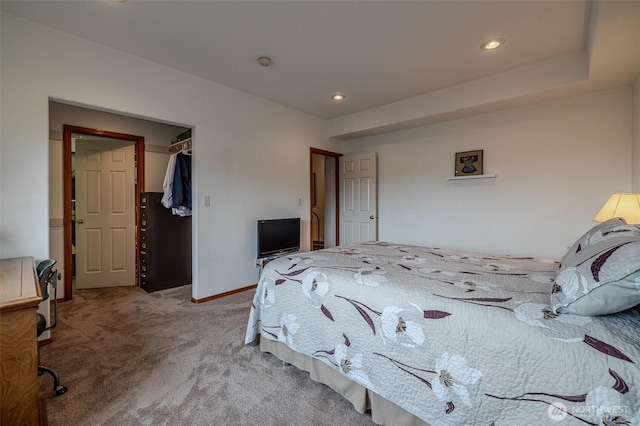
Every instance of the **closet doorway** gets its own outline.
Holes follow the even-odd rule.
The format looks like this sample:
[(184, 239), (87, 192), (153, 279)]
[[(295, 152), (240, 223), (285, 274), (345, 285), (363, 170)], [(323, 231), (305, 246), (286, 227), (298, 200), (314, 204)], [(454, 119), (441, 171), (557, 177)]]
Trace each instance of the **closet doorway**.
[(334, 247), (340, 243), (339, 224), (339, 159), (342, 154), (310, 147), (310, 229), (310, 250), (317, 250), (325, 248)]
[(140, 212), (138, 196), (144, 186), (144, 137), (67, 125), (63, 125), (63, 193), (64, 201), (63, 222), (64, 244), (64, 270), (72, 272), (64, 274), (65, 301), (72, 298), (74, 275), (77, 288), (88, 288), (136, 285), (139, 279), (136, 267), (139, 261), (137, 228), (139, 230)]

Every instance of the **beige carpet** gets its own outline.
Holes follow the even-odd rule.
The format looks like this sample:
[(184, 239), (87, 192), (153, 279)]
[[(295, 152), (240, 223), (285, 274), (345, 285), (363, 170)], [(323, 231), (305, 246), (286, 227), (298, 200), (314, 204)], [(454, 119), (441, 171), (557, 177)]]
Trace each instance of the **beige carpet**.
[(136, 288), (121, 288), (74, 291), (73, 300), (59, 304), (59, 325), (53, 332), (54, 343), (41, 348), (41, 363), (58, 369), (69, 393), (53, 397), (51, 377), (47, 375), (40, 376), (40, 396), (46, 400), (48, 425), (341, 425), (372, 425), (370, 416), (357, 413), (349, 402), (327, 387), (311, 380), (307, 374), (294, 367), (285, 365), (273, 356), (242, 344), (253, 290), (197, 305), (190, 302), (190, 286), (149, 294)]

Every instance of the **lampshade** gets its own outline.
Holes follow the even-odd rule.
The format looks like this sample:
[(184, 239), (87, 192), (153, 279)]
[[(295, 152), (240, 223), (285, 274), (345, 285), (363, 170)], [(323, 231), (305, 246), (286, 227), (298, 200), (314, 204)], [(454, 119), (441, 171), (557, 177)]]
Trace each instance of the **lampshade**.
[(598, 213), (594, 219), (594, 221), (603, 222), (611, 218), (620, 217), (624, 218), (628, 224), (640, 224), (640, 194), (636, 193), (614, 193), (608, 200)]

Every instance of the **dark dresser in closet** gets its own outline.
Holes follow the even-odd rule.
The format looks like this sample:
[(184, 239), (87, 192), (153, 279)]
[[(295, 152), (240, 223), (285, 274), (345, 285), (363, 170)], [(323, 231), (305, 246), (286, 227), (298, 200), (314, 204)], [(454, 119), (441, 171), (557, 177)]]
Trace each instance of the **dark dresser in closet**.
[(140, 240), (140, 286), (144, 291), (151, 292), (191, 284), (192, 280), (192, 240), (191, 236), (192, 222), (191, 216), (184, 217), (173, 215), (170, 209), (165, 208), (161, 202), (164, 193), (158, 192), (145, 192), (140, 194), (141, 219)]

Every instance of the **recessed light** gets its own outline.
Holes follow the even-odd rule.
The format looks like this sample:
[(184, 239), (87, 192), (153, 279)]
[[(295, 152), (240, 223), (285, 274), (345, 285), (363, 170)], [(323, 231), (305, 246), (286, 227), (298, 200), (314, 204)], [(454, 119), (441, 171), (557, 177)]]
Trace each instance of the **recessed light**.
[(341, 93), (336, 93), (332, 95), (331, 94), (331, 99), (335, 101), (341, 101), (345, 99), (346, 97), (347, 96)]
[(481, 45), (481, 49), (485, 51), (493, 50), (501, 46), (505, 43), (505, 39), (501, 38), (495, 38), (487, 41)]

